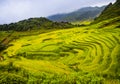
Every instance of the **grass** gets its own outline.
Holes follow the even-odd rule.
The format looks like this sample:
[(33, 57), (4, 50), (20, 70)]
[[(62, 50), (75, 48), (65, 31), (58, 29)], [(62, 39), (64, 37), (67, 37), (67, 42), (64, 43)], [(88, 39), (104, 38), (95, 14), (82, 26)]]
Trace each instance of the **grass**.
[(8, 44), (13, 46), (10, 46), (2, 52), (2, 56), (3, 55), (5, 59), (3, 59), (5, 60), (0, 62), (0, 83), (8, 83), (12, 84), (16, 82), (16, 83), (31, 84), (38, 84), (36, 83), (45, 84), (49, 83), (52, 84), (119, 84), (120, 82), (120, 68), (119, 64), (120, 54), (120, 29), (115, 27), (119, 25), (119, 22), (117, 22), (111, 25), (112, 24), (106, 24), (119, 19), (120, 19), (120, 17), (116, 18), (103, 21), (97, 24), (93, 24), (88, 26), (69, 29), (63, 29), (46, 33), (23, 36), (22, 36), (15, 40), (14, 40)]
[(86, 21), (82, 21), (72, 22), (72, 24), (76, 25), (80, 24), (78, 25), (88, 25), (94, 20), (84, 20)]

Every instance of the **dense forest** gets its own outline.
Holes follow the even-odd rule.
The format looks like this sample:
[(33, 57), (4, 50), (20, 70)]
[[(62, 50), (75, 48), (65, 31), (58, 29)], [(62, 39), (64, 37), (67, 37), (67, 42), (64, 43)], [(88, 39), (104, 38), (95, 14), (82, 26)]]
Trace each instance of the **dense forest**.
[(70, 23), (66, 22), (53, 22), (48, 19), (44, 18), (45, 17), (41, 17), (39, 18), (31, 18), (26, 20), (20, 21), (15, 23), (7, 24), (0, 25), (0, 31), (6, 31), (10, 30), (19, 31), (27, 31), (41, 29), (47, 29), (45, 30), (52, 29), (61, 29), (74, 27), (75, 26)]

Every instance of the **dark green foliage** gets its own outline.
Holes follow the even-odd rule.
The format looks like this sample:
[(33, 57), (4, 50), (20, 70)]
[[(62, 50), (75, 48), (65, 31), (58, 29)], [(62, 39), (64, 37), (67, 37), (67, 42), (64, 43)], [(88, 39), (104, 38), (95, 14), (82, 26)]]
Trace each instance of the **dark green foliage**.
[(0, 43), (0, 51), (4, 50), (6, 47), (6, 46)]
[(41, 17), (42, 18), (31, 18), (27, 20), (20, 21), (16, 23), (7, 24), (1, 25), (0, 26), (0, 31), (7, 31), (11, 30), (18, 31), (27, 31), (41, 29), (46, 29), (44, 30), (53, 29), (61, 29), (75, 27), (73, 25), (67, 22), (53, 22), (45, 18)]
[(28, 71), (27, 71), (24, 69), (22, 69), (18, 67), (14, 66), (13, 62), (10, 62), (6, 65), (0, 65), (0, 84), (42, 84), (40, 83), (45, 84), (80, 84), (78, 83), (83, 84), (101, 84), (103, 81), (103, 77), (102, 77), (98, 75), (93, 73), (83, 72), (78, 72), (67, 74), (63, 74), (59, 75), (61, 74), (49, 73), (43, 72), (39, 72), (39, 74), (28, 73), (30, 72)]
[(27, 80), (25, 78), (15, 74), (9, 73), (5, 74), (7, 73), (2, 73), (4, 74), (0, 74), (1, 76), (0, 77), (4, 77), (0, 80), (0, 84), (26, 84), (27, 82)]
[(112, 18), (114, 18), (120, 16), (120, 0), (117, 0), (114, 4), (110, 3), (101, 14), (98, 18), (97, 17), (93, 23), (95, 23), (105, 20)]
[(27, 83), (27, 79), (26, 78), (21, 75), (23, 74), (19, 75), (19, 72), (22, 71), (20, 68), (14, 66), (13, 63), (14, 62), (10, 62), (6, 65), (0, 65), (0, 84), (26, 84)]

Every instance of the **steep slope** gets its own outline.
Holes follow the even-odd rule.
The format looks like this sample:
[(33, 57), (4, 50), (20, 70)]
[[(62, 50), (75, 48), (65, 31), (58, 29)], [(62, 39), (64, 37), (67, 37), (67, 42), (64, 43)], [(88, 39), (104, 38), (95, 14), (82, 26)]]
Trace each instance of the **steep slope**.
[[(120, 16), (116, 16), (113, 18), (108, 18), (105, 20), (101, 20), (101, 21), (91, 25), (87, 26), (70, 29), (59, 30), (46, 33), (22, 37), (21, 37), (10, 42), (8, 48), (6, 49), (1, 53), (2, 55), (0, 58), (0, 84), (19, 84), (17, 83), (24, 84), (120, 84), (120, 30)], [(1, 59), (3, 56), (3, 60), (1, 60)], [(112, 7), (111, 5), (110, 8)]]
[(60, 22), (61, 21), (66, 21), (70, 22), (75, 21), (79, 21), (84, 20), (93, 19), (101, 13), (105, 7), (106, 6), (101, 7), (88, 7), (82, 8), (76, 11), (70, 13), (64, 14), (58, 14), (50, 16), (47, 18), (51, 20)]
[(15, 23), (7, 24), (0, 25), (0, 51), (4, 50), (8, 45), (9, 43), (10, 42), (15, 39), (19, 39), (20, 37), (29, 36), (37, 34), (44, 33), (52, 31), (61, 29), (65, 29), (75, 27), (75, 26), (70, 23), (66, 22), (56, 22), (50, 21), (50, 20), (43, 17), (39, 17), (41, 18), (32, 18), (20, 21)]
[(120, 16), (120, 0), (116, 0), (116, 1), (112, 6), (112, 3), (109, 4), (101, 14), (98, 18), (95, 19), (95, 22), (99, 22), (105, 20), (112, 18), (114, 18)]
[[(97, 24), (85, 27), (76, 28), (63, 30), (56, 31), (42, 34), (23, 37), (13, 41), (8, 45), (12, 45), (2, 52), (4, 57), (4, 61), (0, 62), (0, 76), (1, 80), (0, 82), (1, 84), (6, 83), (6, 84), (10, 82), (11, 84), (15, 82), (23, 84), (41, 84), (39, 83), (48, 84), (75, 84), (79, 83), (84, 84), (120, 84), (119, 78), (120, 72), (120, 67), (119, 63), (120, 57), (120, 29), (114, 27), (117, 25), (116, 23), (112, 26), (106, 26), (100, 29), (97, 27), (104, 23), (104, 21)], [(106, 21), (111, 22), (115, 19), (115, 18)]]

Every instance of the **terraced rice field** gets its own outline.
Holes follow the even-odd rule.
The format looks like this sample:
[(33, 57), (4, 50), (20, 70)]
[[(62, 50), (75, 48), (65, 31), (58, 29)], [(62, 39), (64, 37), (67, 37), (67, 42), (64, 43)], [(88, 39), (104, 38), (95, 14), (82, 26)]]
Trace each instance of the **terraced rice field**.
[(9, 44), (13, 46), (8, 47), (4, 52), (3, 50), (3, 55), (5, 58), (5, 62), (2, 63), (5, 65), (9, 62), (12, 62), (12, 65), (16, 68), (20, 68), (20, 72), (17, 75), (26, 79), (27, 79), (27, 83), (37, 83), (66, 84), (119, 84), (120, 82), (120, 67), (119, 63), (120, 57), (120, 30), (117, 28), (110, 28), (110, 30), (108, 30), (108, 28), (101, 29), (85, 27), (81, 27), (83, 28), (76, 28), (56, 31), (48, 33), (37, 35), (23, 37), (17, 40), (13, 41)]

